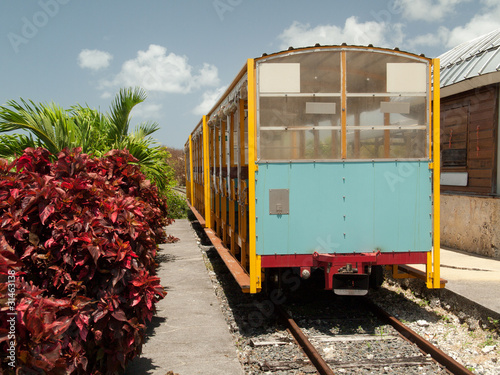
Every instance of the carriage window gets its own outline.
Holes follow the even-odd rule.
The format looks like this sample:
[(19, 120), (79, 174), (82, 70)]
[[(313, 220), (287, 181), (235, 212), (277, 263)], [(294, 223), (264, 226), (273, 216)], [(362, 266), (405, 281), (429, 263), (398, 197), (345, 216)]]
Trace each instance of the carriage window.
[(340, 120), (341, 110), (340, 89), (341, 85), (340, 68), (340, 51), (317, 51), (313, 53), (302, 53), (276, 58), (260, 64), (258, 69), (259, 117), (259, 145), (260, 159), (269, 160), (293, 160), (302, 159), (319, 160), (340, 158), (341, 152)]
[(346, 155), (348, 159), (382, 159), (423, 158), (427, 157), (428, 149), (427, 131), (428, 127), (428, 98), (427, 63), (412, 62), (408, 58), (391, 54), (354, 51), (348, 51), (346, 55), (346, 93), (347, 99), (346, 108), (347, 118), (346, 131)]
[(341, 139), (340, 130), (326, 130), (322, 129), (314, 130), (298, 130), (292, 128), (287, 130), (270, 130), (261, 132), (261, 148), (265, 149), (264, 155), (266, 160), (309, 160), (340, 159), (341, 155), (340, 150)]
[(410, 129), (394, 130), (385, 130), (366, 128), (361, 128), (356, 129), (350, 128), (347, 131), (347, 159), (398, 159), (421, 158), (427, 147), (427, 134), (425, 130), (414, 130)]
[[(341, 51), (321, 51), (317, 50), (274, 57), (257, 64), (258, 88), (258, 98), (259, 160), (278, 161), (301, 160), (330, 160), (341, 159), (343, 146), (346, 159), (391, 159), (426, 158), (428, 154), (429, 100), (428, 63), (393, 53), (359, 50), (346, 50), (345, 84), (342, 88)], [(344, 124), (346, 133), (341, 133)]]
[(356, 51), (347, 51), (346, 57), (347, 73), (347, 86), (346, 88), (348, 93), (372, 93), (427, 92), (427, 68), (425, 63), (410, 63), (408, 58), (391, 54)]
[(379, 96), (375, 97), (347, 97), (347, 159), (410, 158), (421, 158), (426, 156), (428, 147), (426, 135), (426, 97), (389, 97)]

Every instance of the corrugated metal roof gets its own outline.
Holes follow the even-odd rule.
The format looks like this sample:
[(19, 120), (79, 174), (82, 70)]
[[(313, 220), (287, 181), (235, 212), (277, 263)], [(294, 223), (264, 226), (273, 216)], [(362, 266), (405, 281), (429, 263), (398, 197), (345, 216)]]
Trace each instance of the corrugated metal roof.
[(441, 76), (440, 86), (445, 87), (469, 79), (491, 73), (496, 73), (500, 71), (500, 28), (487, 34), (467, 42), (461, 44), (440, 56)]

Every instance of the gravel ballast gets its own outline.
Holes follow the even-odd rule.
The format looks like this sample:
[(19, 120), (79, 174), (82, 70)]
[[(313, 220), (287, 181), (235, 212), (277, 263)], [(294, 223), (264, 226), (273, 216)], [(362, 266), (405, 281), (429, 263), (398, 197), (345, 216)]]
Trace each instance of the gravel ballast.
[[(380, 289), (369, 292), (372, 300), (391, 314), (473, 372), (480, 375), (500, 375), (500, 355), (499, 323), (493, 319), (485, 320), (469, 315), (470, 309), (457, 310), (456, 304), (435, 296), (427, 298), (417, 295), (411, 288), (405, 287), (391, 280), (386, 280)], [(258, 296), (243, 294), (215, 250), (202, 238), (199, 243), (207, 268), (213, 283), (214, 291), (220, 301), (220, 305), (234, 339), (240, 361), (246, 374), (298, 374), (315, 373), (314, 367), (308, 363), (307, 359), (297, 347), (286, 330), (280, 328), (273, 316), (274, 305)], [(280, 371), (280, 365), (293, 362), (298, 367), (294, 369), (288, 365)], [(327, 350), (323, 355), (334, 358), (335, 353)], [(427, 372), (422, 368), (422, 374)]]

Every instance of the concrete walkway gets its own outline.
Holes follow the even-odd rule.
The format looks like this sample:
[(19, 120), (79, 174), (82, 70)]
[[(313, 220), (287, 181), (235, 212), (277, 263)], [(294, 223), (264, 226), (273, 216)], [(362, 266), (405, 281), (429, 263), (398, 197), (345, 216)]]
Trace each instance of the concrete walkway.
[[(446, 289), (469, 300), (474, 302), (481, 306), (500, 314), (500, 260), (473, 254), (457, 250), (445, 248), (441, 248), (441, 278), (447, 279)], [(423, 271), (425, 270), (425, 266), (421, 265), (411, 265), (414, 267)]]
[(178, 243), (162, 245), (159, 255), (161, 261), (158, 273), (162, 285), (168, 289), (168, 295), (157, 304), (157, 312), (148, 331), (142, 354), (129, 365), (125, 373), (127, 375), (141, 375), (145, 374), (164, 375), (169, 371), (182, 375), (193, 375), (197, 374), (210, 375), (233, 375), (244, 374), (238, 358), (233, 340), (221, 310), (202, 258), (195, 234), (188, 220), (183, 218), (167, 228), (167, 233), (179, 238)]
[(448, 280), (446, 288), (480, 305), (500, 314), (500, 261), (494, 259), (450, 249), (441, 249), (441, 277)]

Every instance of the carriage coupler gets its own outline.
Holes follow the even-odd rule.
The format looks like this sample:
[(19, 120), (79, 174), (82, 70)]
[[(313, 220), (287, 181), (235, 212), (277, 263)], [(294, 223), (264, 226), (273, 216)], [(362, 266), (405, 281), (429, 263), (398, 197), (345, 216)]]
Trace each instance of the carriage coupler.
[(359, 273), (359, 271), (365, 271), (366, 266), (370, 267), (372, 264), (376, 264), (380, 251), (371, 253), (349, 254), (343, 255), (313, 253), (313, 258), (316, 266), (323, 268), (325, 273), (325, 289), (329, 290), (333, 290), (336, 295), (346, 295), (360, 296), (368, 294), (369, 284), (369, 273)]
[(369, 282), (369, 275), (364, 273), (345, 273), (337, 273), (333, 275), (333, 290), (335, 294), (340, 295), (345, 295), (360, 296), (368, 294)]

